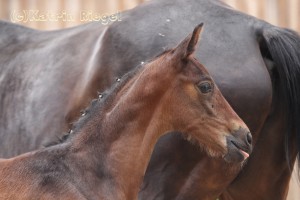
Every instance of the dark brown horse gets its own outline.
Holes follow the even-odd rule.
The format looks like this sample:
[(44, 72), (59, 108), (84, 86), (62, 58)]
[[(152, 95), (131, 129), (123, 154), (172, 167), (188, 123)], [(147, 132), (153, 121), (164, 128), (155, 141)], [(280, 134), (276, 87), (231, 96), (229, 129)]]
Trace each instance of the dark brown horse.
[[(87, 24), (79, 27), (59, 31), (43, 32), (0, 21), (0, 136), (0, 157), (11, 157), (26, 152), (34, 150), (55, 139), (58, 134), (69, 129), (72, 123), (80, 114), (80, 110), (84, 109), (97, 94), (98, 89), (102, 90), (109, 86), (112, 82), (113, 77), (110, 77), (107, 69), (99, 67), (99, 53), (103, 34), (106, 28), (100, 24)], [(82, 42), (81, 46), (78, 42)]]
[[(216, 0), (172, 0), (158, 1), (154, 0), (124, 14), (122, 22), (113, 24), (107, 29), (103, 46), (110, 48), (107, 52), (101, 55), (102, 62), (115, 69), (121, 69), (118, 59), (124, 61), (126, 66), (143, 61), (160, 49), (162, 50), (180, 38), (192, 24), (196, 24), (200, 20), (208, 22), (206, 31), (203, 35), (203, 41), (197, 55), (205, 64), (212, 75), (215, 79), (224, 95), (252, 131), (255, 145), (253, 153), (241, 173), (232, 165), (223, 165), (221, 160), (207, 158), (205, 152), (198, 151), (177, 135), (166, 135), (157, 145), (144, 178), (144, 182), (140, 194), (140, 199), (216, 199), (221, 193), (223, 199), (248, 200), (259, 199), (285, 199), (291, 174), (292, 168), (300, 148), (300, 56), (300, 39), (298, 34), (292, 31), (273, 26), (265, 22), (238, 12)], [(141, 49), (148, 50), (133, 58)], [(147, 32), (148, 38), (141, 34)]]
[(231, 108), (206, 70), (193, 56), (203, 24), (195, 28), (194, 32), (181, 42), (176, 48), (166, 51), (157, 58), (129, 73), (124, 78), (105, 98), (94, 101), (88, 110), (75, 126), (74, 133), (65, 142), (40, 150), (28, 153), (9, 159), (0, 161), (0, 199), (7, 199), (98, 199), (131, 200), (136, 199), (142, 179), (155, 144), (161, 135), (171, 132), (178, 131), (184, 134), (187, 138), (191, 137), (193, 141), (207, 152), (210, 156), (223, 158), (227, 161), (240, 163), (246, 159), (251, 151), (251, 135), (247, 127)]
[[(292, 167), (299, 148), (299, 98), (299, 36), (295, 32), (277, 27), (234, 10), (218, 0), (153, 0), (120, 15), (122, 20), (104, 28), (100, 23), (93, 23), (70, 29), (48, 32), (41, 32), (4, 22), (0, 22), (0, 66), (1, 70), (0, 81), (0, 155), (7, 157), (38, 148), (68, 127), (79, 112), (96, 93), (97, 89), (101, 91), (134, 66), (150, 58), (167, 47), (175, 44), (193, 27), (201, 21), (207, 22), (200, 49), (195, 52), (195, 56), (201, 59), (219, 86), (224, 96), (249, 127), (253, 135), (255, 145), (254, 152), (240, 175), (238, 170), (231, 170), (237, 166), (223, 165), (223, 161), (210, 158), (176, 134), (170, 134), (163, 137), (155, 148), (145, 179), (140, 196), (149, 199), (213, 199), (218, 196), (227, 188), (225, 194), (228, 198), (248, 200), (259, 199), (284, 199), (287, 193), (290, 174), (287, 158), (288, 154)], [(287, 131), (292, 128), (297, 131)]]

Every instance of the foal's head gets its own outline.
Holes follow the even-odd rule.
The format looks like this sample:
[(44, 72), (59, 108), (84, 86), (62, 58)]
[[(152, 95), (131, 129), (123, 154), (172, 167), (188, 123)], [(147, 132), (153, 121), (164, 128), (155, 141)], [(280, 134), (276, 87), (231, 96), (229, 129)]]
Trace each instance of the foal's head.
[(202, 29), (202, 23), (195, 28), (194, 32), (183, 40), (177, 47), (166, 52), (161, 55), (156, 59), (146, 65), (144, 69), (144, 74), (147, 75), (147, 85), (143, 89), (147, 92), (155, 91), (151, 86), (151, 82), (155, 82), (155, 85), (160, 84), (160, 91), (164, 93), (160, 99), (160, 103), (159, 112), (162, 113), (160, 121), (171, 131), (179, 131), (183, 133), (188, 140), (192, 141), (207, 151), (210, 156), (222, 156), (227, 162), (240, 162), (246, 159), (251, 151), (251, 147), (252, 138), (249, 130), (245, 124), (234, 111), (222, 95), (220, 91), (205, 67), (196, 60), (193, 55)]

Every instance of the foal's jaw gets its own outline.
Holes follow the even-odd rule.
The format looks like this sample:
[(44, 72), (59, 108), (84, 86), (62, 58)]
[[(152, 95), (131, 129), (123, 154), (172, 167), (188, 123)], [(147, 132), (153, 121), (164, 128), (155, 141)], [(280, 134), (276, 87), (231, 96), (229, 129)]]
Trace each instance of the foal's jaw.
[[(205, 151), (209, 156), (214, 157), (222, 157), (226, 162), (231, 163), (241, 163), (247, 159), (252, 151), (252, 138), (248, 128), (243, 126), (238, 126), (238, 128), (223, 130), (217, 127), (211, 127), (197, 131), (194, 133), (191, 131), (186, 134), (184, 138), (192, 144), (199, 145), (201, 149)], [(234, 123), (233, 127), (236, 127), (238, 123)], [(208, 134), (211, 139), (209, 139), (207, 137)], [(201, 138), (202, 134), (205, 138)], [(233, 130), (229, 132), (228, 130)]]

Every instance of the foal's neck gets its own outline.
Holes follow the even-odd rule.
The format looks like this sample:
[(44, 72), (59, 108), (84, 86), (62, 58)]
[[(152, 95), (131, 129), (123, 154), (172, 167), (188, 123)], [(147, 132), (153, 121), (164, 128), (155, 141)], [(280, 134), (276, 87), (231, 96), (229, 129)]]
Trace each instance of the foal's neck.
[[(162, 117), (161, 109), (164, 96), (164, 91), (162, 86), (157, 87), (158, 82), (148, 81), (139, 81), (141, 74), (134, 80), (130, 80), (130, 84), (126, 84), (116, 95), (114, 99), (109, 106), (100, 113), (95, 114), (95, 117), (91, 118), (86, 124), (82, 126), (81, 130), (74, 139), (74, 145), (81, 154), (85, 151), (84, 158), (96, 158), (91, 165), (95, 166), (96, 173), (111, 177), (109, 180), (100, 180), (103, 184), (100, 185), (105, 185), (105, 181), (109, 181), (110, 188), (112, 192), (112, 199), (136, 199), (140, 184), (148, 163), (155, 144), (161, 134), (170, 129), (161, 121)], [(99, 192), (103, 188), (97, 188)], [(101, 118), (101, 123), (98, 122)]]

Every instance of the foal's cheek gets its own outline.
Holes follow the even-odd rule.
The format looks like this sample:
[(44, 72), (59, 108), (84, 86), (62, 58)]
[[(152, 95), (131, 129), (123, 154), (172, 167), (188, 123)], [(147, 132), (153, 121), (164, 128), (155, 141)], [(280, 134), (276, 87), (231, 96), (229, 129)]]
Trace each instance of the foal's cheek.
[(190, 98), (194, 101), (199, 101), (199, 91), (197, 90), (195, 85), (191, 84), (187, 84), (184, 86), (184, 90), (189, 97)]

